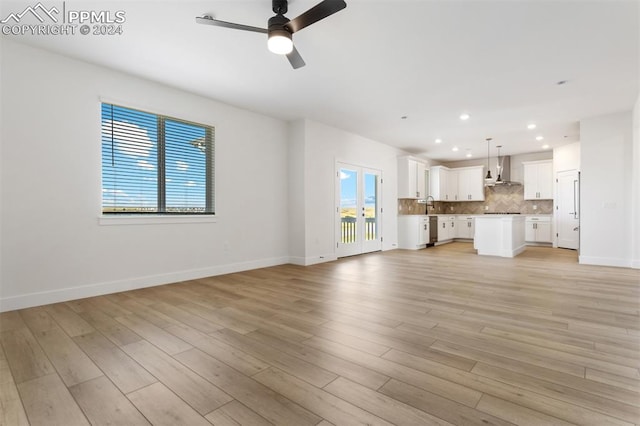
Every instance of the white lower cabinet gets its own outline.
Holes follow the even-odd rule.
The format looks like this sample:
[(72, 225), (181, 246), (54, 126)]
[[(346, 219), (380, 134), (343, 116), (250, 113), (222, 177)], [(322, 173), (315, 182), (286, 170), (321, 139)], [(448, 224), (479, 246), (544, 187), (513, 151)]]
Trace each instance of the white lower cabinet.
[(525, 242), (552, 243), (551, 218), (548, 216), (527, 216), (525, 222)]
[(402, 249), (410, 249), (414, 250), (424, 248), (429, 241), (429, 217), (426, 215), (402, 215), (398, 217), (398, 247)]
[(438, 242), (446, 241), (451, 240), (456, 237), (456, 216), (438, 216)]
[(459, 216), (456, 222), (456, 238), (467, 239), (473, 239), (474, 237), (475, 225), (474, 218), (470, 216), (469, 217), (465, 216)]

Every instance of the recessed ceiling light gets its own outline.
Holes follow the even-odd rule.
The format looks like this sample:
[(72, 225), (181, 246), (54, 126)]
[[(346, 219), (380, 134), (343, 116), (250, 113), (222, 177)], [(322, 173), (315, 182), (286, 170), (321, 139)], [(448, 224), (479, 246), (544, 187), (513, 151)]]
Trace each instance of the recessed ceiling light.
[(456, 146), (454, 146), (452, 149), (452, 151), (456, 152), (460, 149)]
[(442, 143), (442, 139), (437, 138), (439, 139), (435, 139), (435, 143), (438, 144)]
[(467, 158), (471, 158), (472, 157), (472, 153), (471, 152), (467, 152), (466, 155)]
[(537, 127), (536, 124), (532, 124), (534, 123), (530, 124), (526, 127), (530, 130), (532, 130), (536, 128)]
[(538, 141), (540, 141), (544, 139), (543, 136), (537, 136), (536, 139)]
[(549, 149), (550, 146), (547, 144), (546, 144), (542, 146), (542, 149)]
[(462, 113), (464, 114), (461, 114), (459, 118), (462, 120), (468, 120), (470, 117), (470, 115), (466, 113)]

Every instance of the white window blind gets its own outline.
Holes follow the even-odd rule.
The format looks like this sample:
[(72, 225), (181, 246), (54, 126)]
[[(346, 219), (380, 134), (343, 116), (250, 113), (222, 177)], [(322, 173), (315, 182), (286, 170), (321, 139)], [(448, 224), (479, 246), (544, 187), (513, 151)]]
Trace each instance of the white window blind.
[(214, 131), (213, 127), (106, 103), (102, 103), (102, 214), (214, 214)]

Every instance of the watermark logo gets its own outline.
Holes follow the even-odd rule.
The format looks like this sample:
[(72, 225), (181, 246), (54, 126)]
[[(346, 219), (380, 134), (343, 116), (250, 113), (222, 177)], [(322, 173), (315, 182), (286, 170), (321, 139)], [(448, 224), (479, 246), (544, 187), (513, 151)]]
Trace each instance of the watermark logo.
[(59, 10), (55, 6), (49, 9), (48, 9), (41, 3), (39, 3), (35, 6), (29, 6), (20, 13), (11, 13), (4, 19), (0, 21), (0, 23), (5, 24), (13, 20), (15, 23), (19, 23), (25, 15), (31, 15), (35, 17), (39, 22), (44, 23), (45, 19), (42, 17), (43, 15), (47, 17), (56, 24), (59, 20), (53, 14), (59, 14)]
[(122, 10), (84, 10), (68, 7), (67, 2), (64, 1), (55, 5), (48, 7), (39, 2), (34, 5), (30, 5), (21, 11), (13, 11), (0, 20), (1, 33), (6, 36), (40, 35), (44, 36), (75, 35), (123, 35), (123, 25), (126, 21), (126, 12)]

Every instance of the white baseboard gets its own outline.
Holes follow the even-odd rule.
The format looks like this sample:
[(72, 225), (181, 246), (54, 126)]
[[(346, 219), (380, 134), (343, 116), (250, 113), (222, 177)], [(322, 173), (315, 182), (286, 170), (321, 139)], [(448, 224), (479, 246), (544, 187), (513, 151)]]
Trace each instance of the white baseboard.
[(637, 260), (632, 260), (631, 267), (635, 269), (640, 269), (640, 259), (635, 259)]
[(289, 257), (289, 263), (295, 265), (301, 266), (305, 266), (305, 258), (303, 257)]
[(0, 298), (0, 312), (8, 311), (77, 299), (102, 295), (184, 281), (237, 272), (285, 264), (289, 262), (289, 257), (281, 257), (222, 265), (205, 268), (181, 271), (171, 273), (146, 276), (123, 280), (99, 283), (77, 287), (73, 287)]
[(338, 259), (335, 254), (327, 254), (323, 255), (308, 257), (289, 257), (289, 263), (296, 265), (303, 266), (308, 266), (316, 264), (334, 261)]
[(579, 256), (579, 264), (603, 266), (622, 267), (628, 268), (632, 267), (632, 263), (630, 259), (610, 258), (599, 257), (585, 256)]

